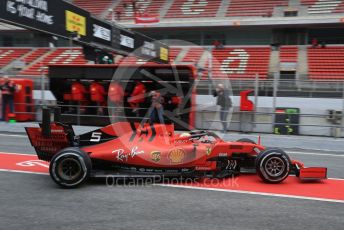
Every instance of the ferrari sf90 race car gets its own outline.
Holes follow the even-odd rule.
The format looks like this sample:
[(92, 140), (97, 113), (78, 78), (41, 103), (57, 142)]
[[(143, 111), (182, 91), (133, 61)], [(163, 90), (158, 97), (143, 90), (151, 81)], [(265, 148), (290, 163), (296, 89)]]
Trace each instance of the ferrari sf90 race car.
[(35, 149), (39, 159), (50, 162), (49, 172), (52, 180), (62, 187), (72, 188), (78, 186), (91, 177), (106, 177), (110, 176), (119, 177), (123, 176), (134, 177), (148, 177), (152, 176), (169, 177), (190, 177), (194, 178), (205, 177), (224, 178), (239, 174), (243, 169), (255, 172), (266, 183), (279, 183), (286, 179), (291, 173), (302, 179), (327, 179), (327, 169), (320, 167), (305, 168), (303, 163), (292, 159), (282, 150), (278, 148), (267, 148), (249, 139), (242, 139), (235, 141), (225, 141), (213, 132), (205, 131), (196, 131), (184, 133), (175, 133), (173, 124), (145, 124), (125, 122), (118, 122), (96, 130), (80, 135), (75, 135), (71, 126), (56, 122), (45, 121), (38, 127), (25, 128), (32, 145)]

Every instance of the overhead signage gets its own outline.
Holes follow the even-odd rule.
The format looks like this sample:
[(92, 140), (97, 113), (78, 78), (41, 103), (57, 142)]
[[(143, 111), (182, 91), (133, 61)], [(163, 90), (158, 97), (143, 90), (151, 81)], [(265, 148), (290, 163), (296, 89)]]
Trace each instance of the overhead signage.
[(93, 37), (97, 38), (110, 42), (111, 40), (111, 30), (108, 29), (96, 24), (93, 24)]
[(127, 30), (122, 30), (121, 28), (119, 35), (119, 42), (120, 48), (128, 52), (133, 52), (136, 48), (135, 37), (135, 33), (132, 32)]
[(84, 45), (109, 50), (120, 53), (125, 55), (131, 53), (139, 57), (158, 62), (167, 63), (168, 59), (169, 47), (148, 37), (136, 32), (134, 32), (111, 23), (91, 17), (90, 13), (74, 5), (62, 0), (0, 0), (0, 21), (21, 27), (46, 33), (68, 39), (72, 39), (76, 42), (80, 42)]
[(164, 47), (160, 47), (160, 59), (163, 61), (168, 62), (169, 58), (168, 60), (169, 52), (168, 48)]
[(166, 45), (158, 41), (154, 41), (153, 39), (146, 36), (142, 34), (137, 33), (135, 37), (136, 38), (135, 43), (136, 50), (135, 53), (136, 55), (141, 57), (152, 61), (164, 63), (168, 63), (169, 59), (169, 47)]
[(71, 32), (78, 32), (78, 38), (81, 41), (90, 41), (89, 30), (89, 21), (90, 14), (86, 11), (73, 5), (61, 0), (0, 0), (0, 18), (6, 22), (22, 27), (40, 31), (67, 38), (71, 37)]
[(66, 30), (70, 32), (76, 32), (80, 35), (86, 36), (86, 18), (78, 14), (68, 10), (65, 11), (66, 21)]
[(112, 45), (112, 25), (110, 25), (110, 24), (95, 18), (91, 17), (91, 24), (92, 22), (91, 31), (92, 35), (91, 40), (102, 45), (107, 45), (105, 46), (111, 47)]
[(155, 58), (157, 57), (157, 53), (155, 44), (152, 42), (144, 41), (143, 46), (141, 48), (141, 53), (146, 56), (151, 56), (149, 57)]
[(135, 45), (134, 43), (134, 39), (128, 36), (121, 34), (120, 37), (120, 42), (121, 46), (124, 46), (131, 49), (134, 49)]

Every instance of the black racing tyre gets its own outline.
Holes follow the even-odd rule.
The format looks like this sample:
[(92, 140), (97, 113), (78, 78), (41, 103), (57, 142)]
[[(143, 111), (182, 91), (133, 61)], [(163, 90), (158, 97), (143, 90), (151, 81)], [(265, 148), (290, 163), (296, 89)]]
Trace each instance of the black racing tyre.
[(264, 181), (268, 183), (279, 183), (287, 178), (291, 170), (291, 162), (289, 157), (284, 151), (280, 149), (275, 148), (273, 149), (268, 149), (263, 151), (259, 153), (256, 159), (256, 171), (259, 177)]
[(86, 181), (90, 175), (91, 170), (92, 166), (90, 157), (84, 152), (78, 148), (71, 147), (60, 150), (61, 151), (54, 155), (50, 163), (49, 172), (51, 177), (55, 183), (65, 188), (72, 188), (76, 187), (80, 185)]
[(246, 138), (242, 138), (240, 139), (239, 139), (235, 142), (244, 142), (249, 143), (256, 144), (256, 142), (250, 139)]

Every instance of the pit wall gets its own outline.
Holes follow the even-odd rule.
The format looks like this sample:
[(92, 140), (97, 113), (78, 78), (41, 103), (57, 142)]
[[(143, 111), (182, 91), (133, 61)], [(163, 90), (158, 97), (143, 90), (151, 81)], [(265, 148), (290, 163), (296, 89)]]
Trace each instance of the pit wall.
[[(302, 135), (328, 136), (337, 137), (344, 137), (343, 129), (341, 129), (341, 125), (335, 125), (329, 121), (327, 119), (328, 110), (332, 110), (343, 111), (343, 99), (310, 98), (276, 97), (276, 107), (281, 107), (300, 108), (300, 119), (299, 134)], [(240, 99), (239, 95), (232, 97), (233, 107), (230, 111), (234, 112), (227, 117), (230, 122), (229, 129), (231, 131), (254, 132), (261, 133), (273, 133), (273, 122), (274, 118), (273, 114), (258, 114), (252, 115), (248, 113), (240, 113), (239, 109)], [(222, 130), (218, 112), (219, 108), (216, 104), (216, 98), (210, 95), (198, 95), (196, 98), (196, 128), (201, 129), (207, 129)], [(258, 97), (257, 110), (258, 113), (273, 113), (273, 97)], [(250, 97), (250, 100), (254, 101), (254, 97)], [(252, 124), (252, 121), (256, 122), (258, 124)]]

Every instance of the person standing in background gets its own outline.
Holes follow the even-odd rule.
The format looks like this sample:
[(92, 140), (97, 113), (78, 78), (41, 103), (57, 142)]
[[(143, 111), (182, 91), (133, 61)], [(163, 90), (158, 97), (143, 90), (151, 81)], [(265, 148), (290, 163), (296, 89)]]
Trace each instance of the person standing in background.
[(220, 107), (220, 118), (223, 128), (223, 129), (224, 134), (227, 130), (227, 119), (229, 111), (232, 106), (232, 102), (229, 94), (229, 90), (225, 88), (223, 84), (218, 84), (213, 94), (214, 97), (217, 97), (217, 105), (221, 106)]
[(132, 112), (138, 117), (139, 117), (141, 107), (140, 109), (141, 102), (142, 103), (146, 102), (145, 101), (146, 88), (144, 84), (142, 82), (136, 81), (136, 84), (133, 90), (128, 99), (128, 102), (131, 108), (132, 108)]
[(311, 42), (312, 44), (312, 48), (317, 48), (317, 47), (319, 44), (317, 38), (313, 38)]
[(120, 121), (124, 116), (124, 106), (123, 101), (125, 93), (123, 88), (119, 82), (112, 81), (110, 85), (108, 95), (109, 100), (111, 104), (109, 108), (111, 112), (110, 113), (113, 117), (113, 119), (117, 119), (117, 121)]
[(164, 122), (163, 113), (163, 98), (159, 92), (155, 91), (151, 91), (149, 95), (151, 99), (151, 105), (149, 109), (148, 108), (148, 113), (150, 121), (150, 124), (157, 123), (163, 124)]
[(6, 75), (0, 82), (0, 87), (2, 98), (2, 115), (0, 121), (4, 121), (6, 116), (6, 110), (8, 104), (10, 111), (11, 114), (15, 113), (14, 112), (14, 96), (16, 89), (16, 87), (13, 81), (11, 81)]

